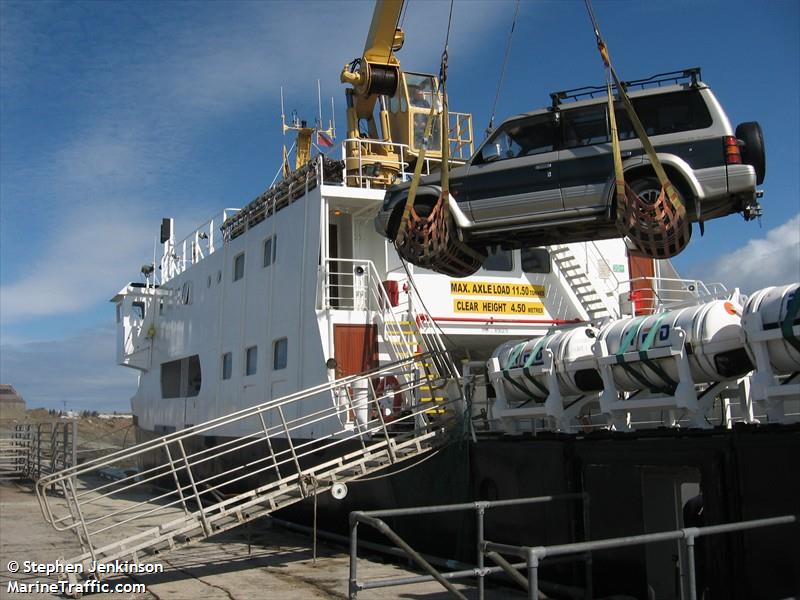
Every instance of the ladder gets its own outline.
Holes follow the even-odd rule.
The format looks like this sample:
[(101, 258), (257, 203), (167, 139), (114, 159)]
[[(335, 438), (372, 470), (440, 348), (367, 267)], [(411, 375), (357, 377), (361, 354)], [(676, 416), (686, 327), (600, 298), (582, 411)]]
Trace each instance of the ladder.
[[(549, 249), (553, 263), (561, 274), (572, 292), (577, 299), (588, 320), (593, 322), (609, 316), (613, 317), (619, 316), (619, 312), (613, 301), (601, 293), (593, 283), (587, 271), (588, 265), (581, 264), (569, 244), (550, 245)], [(615, 282), (617, 288), (619, 284), (601, 254), (591, 243), (593, 257), (598, 260)], [(589, 243), (586, 244), (588, 257)]]
[[(86, 574), (92, 562), (110, 563), (116, 560), (137, 563), (143, 559), (211, 537), (304, 499), (331, 490), (334, 485), (354, 480), (428, 453), (448, 442), (458, 424), (457, 409), (448, 410), (446, 415), (430, 415), (418, 400), (420, 387), (432, 384), (424, 377), (406, 377), (402, 389), (376, 394), (374, 382), (389, 374), (410, 373), (419, 357), (412, 357), (366, 373), (329, 382), (172, 433), (42, 478), (36, 484), (37, 497), (45, 520), (57, 530), (75, 532), (82, 551), (66, 562), (83, 565)], [(383, 416), (379, 403), (395, 393), (408, 394), (411, 408), (390, 421)]]

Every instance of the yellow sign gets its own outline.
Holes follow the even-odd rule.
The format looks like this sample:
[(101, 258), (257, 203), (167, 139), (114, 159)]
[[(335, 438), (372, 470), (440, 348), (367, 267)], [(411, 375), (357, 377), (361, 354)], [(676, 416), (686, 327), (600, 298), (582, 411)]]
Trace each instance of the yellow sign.
[(544, 315), (544, 304), (537, 302), (503, 301), (492, 300), (453, 299), (454, 312), (459, 313), (502, 314), (534, 315), (539, 316)]
[(524, 284), (477, 281), (468, 281), (450, 280), (450, 294), (467, 295), (502, 296), (511, 297), (543, 298), (545, 295), (545, 286)]

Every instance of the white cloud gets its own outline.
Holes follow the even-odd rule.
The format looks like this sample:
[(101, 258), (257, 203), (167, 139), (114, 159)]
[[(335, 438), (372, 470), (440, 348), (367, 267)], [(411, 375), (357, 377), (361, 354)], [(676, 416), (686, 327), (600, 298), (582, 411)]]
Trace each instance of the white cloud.
[(60, 314), (92, 309), (98, 302), (110, 299), (113, 294), (126, 283), (125, 278), (135, 275), (133, 269), (140, 262), (145, 262), (152, 251), (155, 228), (138, 219), (132, 208), (126, 214), (108, 207), (100, 212), (82, 210), (67, 221), (62, 222), (57, 232), (48, 240), (44, 252), (25, 266), (21, 279), (0, 289), (0, 317), (4, 324), (28, 318)]
[(710, 262), (697, 266), (692, 275), (707, 282), (722, 282), (730, 289), (738, 287), (747, 294), (764, 287), (800, 281), (800, 213), (787, 222), (767, 232), (765, 237), (748, 241), (745, 245)]
[(115, 331), (113, 325), (87, 331), (66, 339), (16, 344), (4, 343), (1, 347), (0, 380), (14, 386), (27, 402), (28, 408), (40, 407), (61, 409), (65, 400), (69, 409), (130, 411), (129, 399), (136, 390), (137, 372), (114, 364), (115, 350)]

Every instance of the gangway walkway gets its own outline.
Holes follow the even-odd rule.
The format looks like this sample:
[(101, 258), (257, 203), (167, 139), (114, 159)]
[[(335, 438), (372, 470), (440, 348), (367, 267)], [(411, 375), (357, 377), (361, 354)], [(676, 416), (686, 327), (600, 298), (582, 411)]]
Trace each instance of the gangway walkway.
[[(216, 535), (341, 484), (431, 452), (448, 441), (461, 422), (460, 397), (448, 401), (455, 408), (442, 415), (428, 415), (428, 406), (417, 401), (419, 388), (433, 384), (414, 367), (420, 357), (412, 357), (367, 373), (326, 383), (169, 434), (39, 479), (35, 488), (45, 520), (59, 531), (72, 530), (78, 537), (82, 552), (65, 562), (82, 565), (87, 575), (93, 562), (106, 563), (117, 561), (139, 563), (142, 559)], [(380, 407), (388, 395), (408, 394), (407, 411), (386, 417)], [(375, 391), (375, 382), (392, 375), (405, 382), (400, 390)]]

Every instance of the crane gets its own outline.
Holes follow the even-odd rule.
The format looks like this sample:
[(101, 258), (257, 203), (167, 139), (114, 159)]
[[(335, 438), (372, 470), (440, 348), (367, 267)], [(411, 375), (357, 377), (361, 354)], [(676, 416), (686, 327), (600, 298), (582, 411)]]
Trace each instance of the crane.
[[(406, 72), (401, 69), (396, 53), (404, 46), (405, 34), (398, 26), (405, 0), (377, 0), (362, 55), (344, 66), (340, 78), (341, 82), (350, 85), (346, 90), (347, 122), (346, 163), (349, 185), (363, 186), (368, 179), (370, 187), (387, 187), (396, 181), (398, 175), (412, 167), (419, 155), (422, 146), (424, 129), (432, 107), (440, 107), (441, 101), (437, 78), (430, 74)], [(471, 115), (463, 113), (450, 113), (459, 124), (454, 138), (449, 138), (455, 160), (468, 158), (473, 149)], [(439, 110), (434, 110), (433, 136), (424, 156), (435, 164), (442, 159), (441, 137), (442, 115)], [(377, 105), (378, 119), (374, 118)]]

